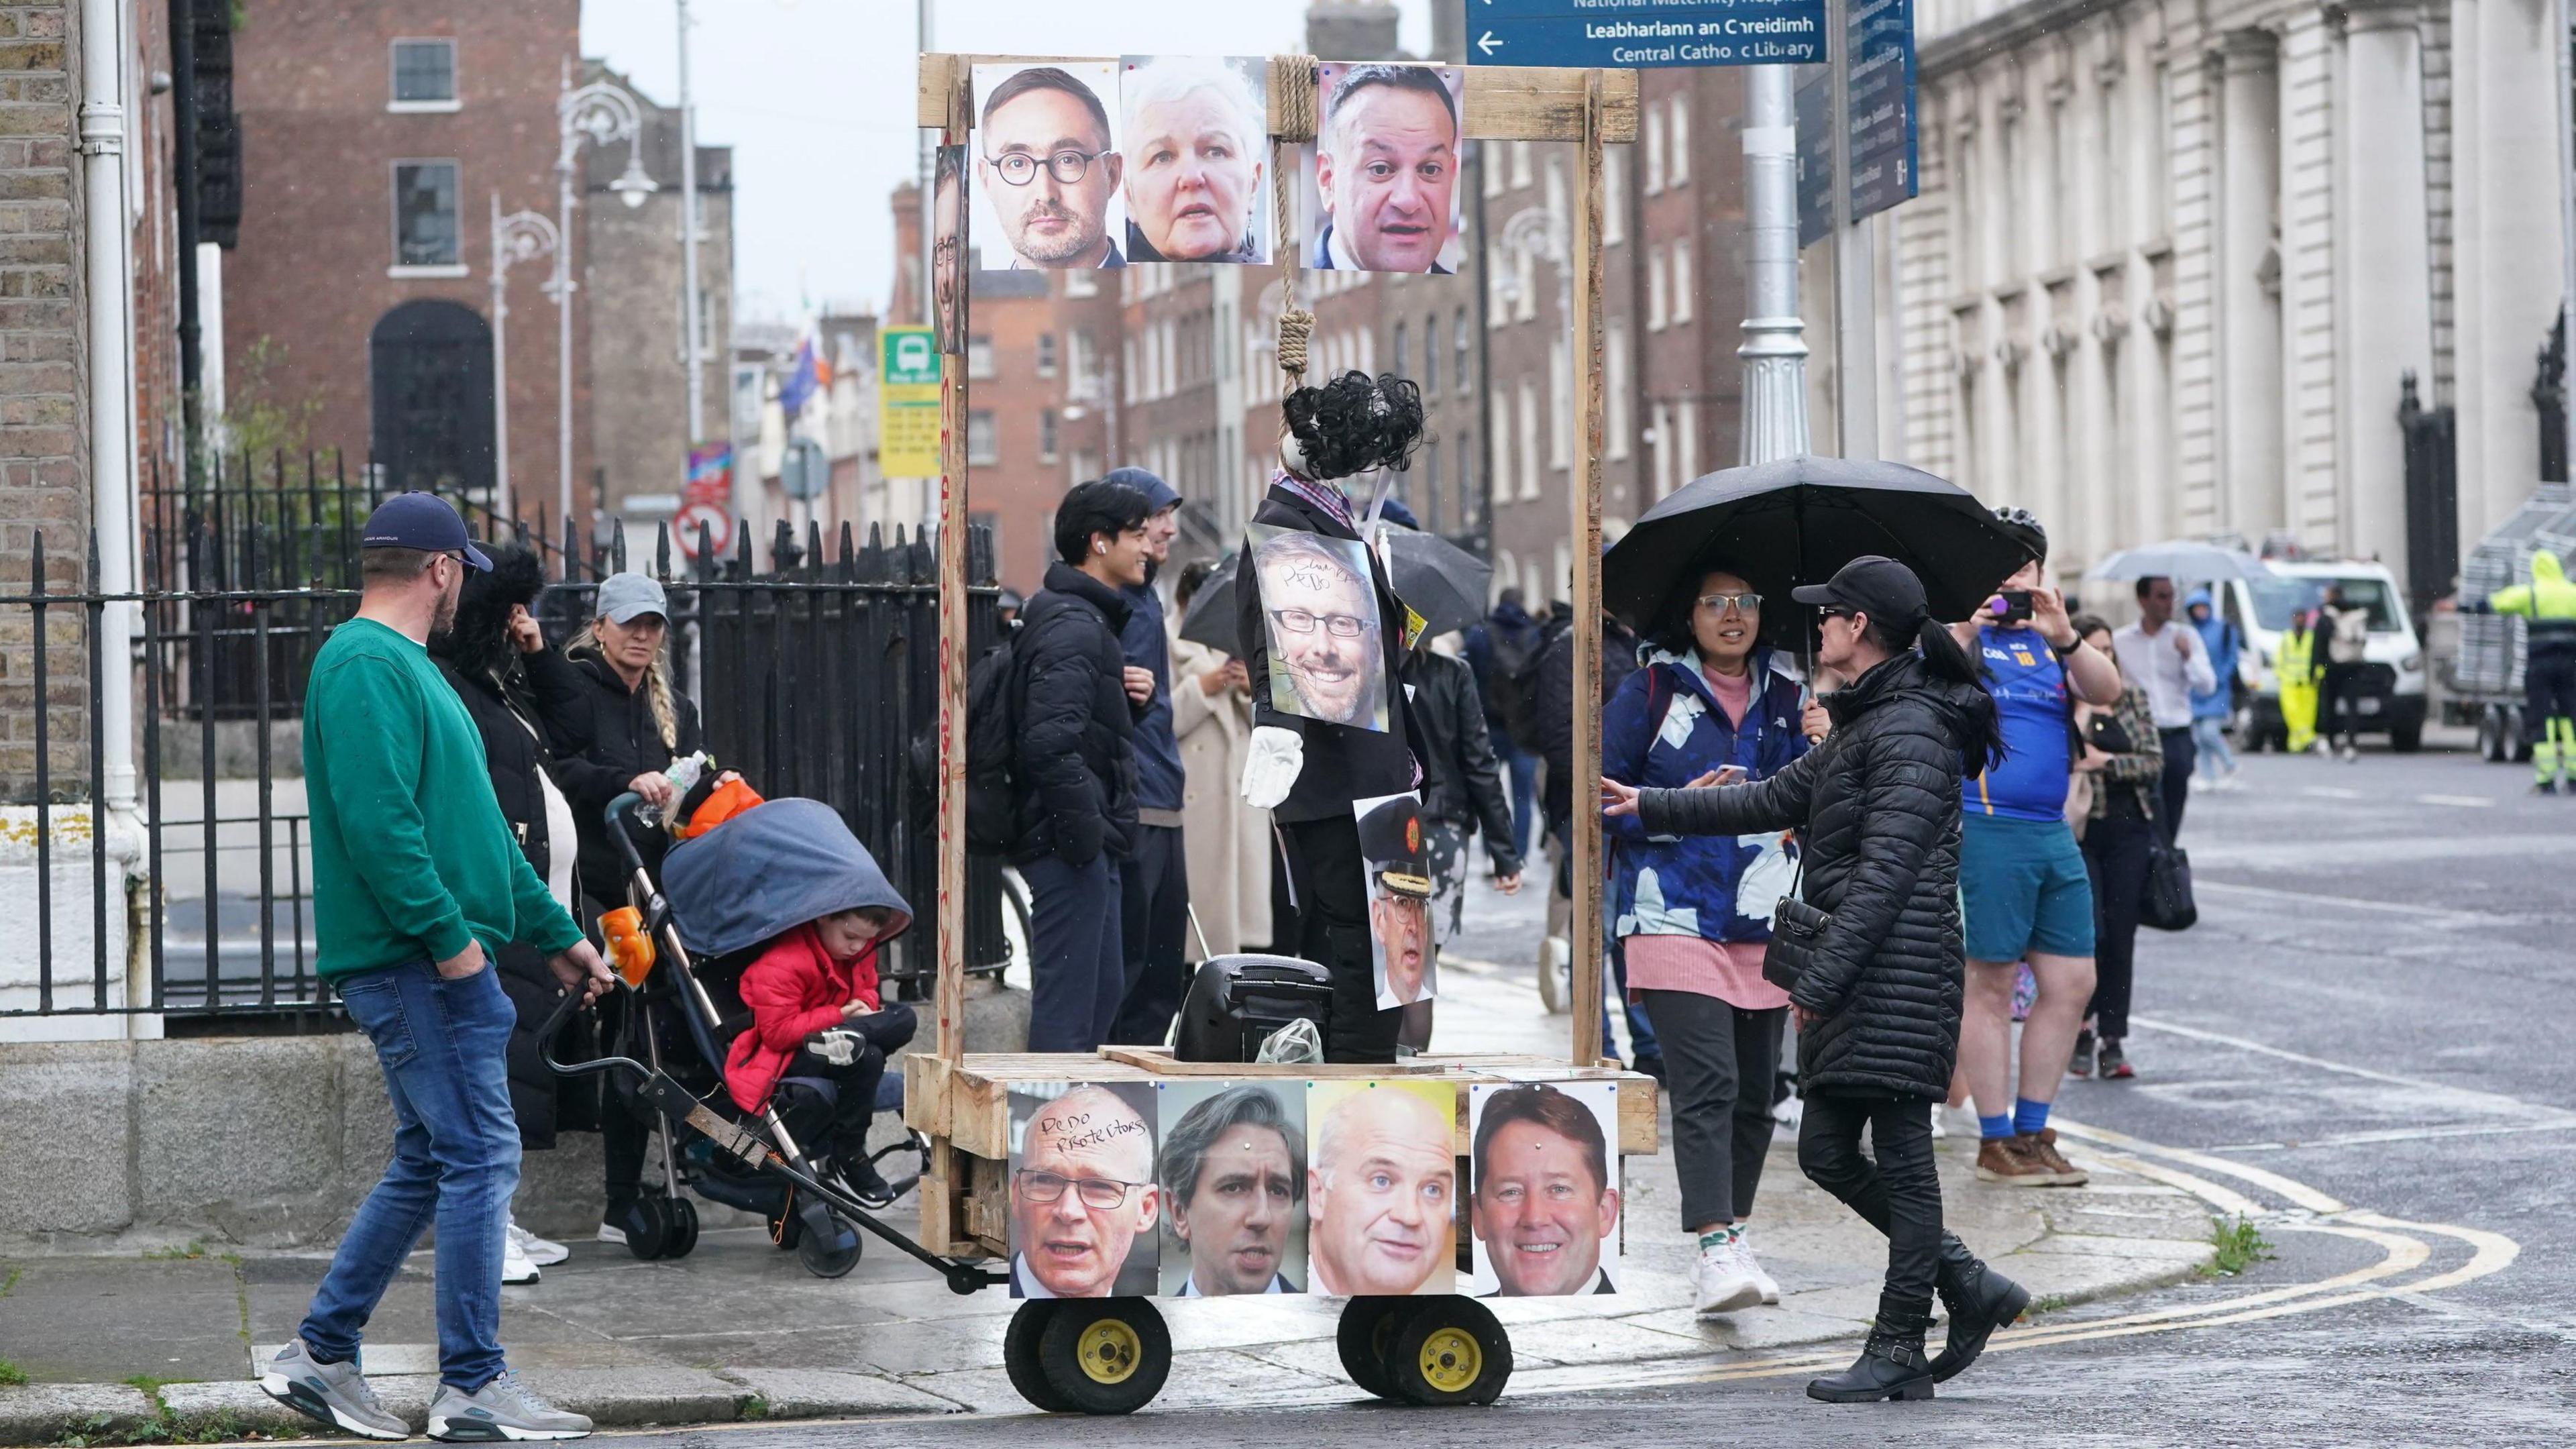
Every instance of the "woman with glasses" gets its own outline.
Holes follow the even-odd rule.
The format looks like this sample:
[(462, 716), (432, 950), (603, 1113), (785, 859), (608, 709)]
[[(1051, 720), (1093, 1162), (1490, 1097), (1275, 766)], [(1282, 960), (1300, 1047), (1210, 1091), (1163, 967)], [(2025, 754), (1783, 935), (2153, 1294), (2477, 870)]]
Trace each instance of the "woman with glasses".
[[(1771, 1099), (1790, 996), (1760, 974), (1773, 906), (1790, 883), (1791, 849), (1784, 832), (1652, 838), (1632, 815), (1608, 819), (1614, 935), (1624, 956), (1628, 992), (1643, 1005), (1661, 1046), (1672, 1100), (1682, 1225), (1697, 1241), (1692, 1290), (1696, 1312), (1709, 1316), (1778, 1300), (1778, 1287), (1755, 1261), (1744, 1234), (1772, 1134)], [(1623, 683), (1604, 711), (1603, 773), (1629, 787), (1665, 788), (1767, 779), (1808, 751), (1802, 727), (1802, 687), (1781, 656), (1760, 642), (1763, 600), (1739, 574), (1722, 567), (1710, 569), (1668, 609), (1648, 644), (1644, 666)]]

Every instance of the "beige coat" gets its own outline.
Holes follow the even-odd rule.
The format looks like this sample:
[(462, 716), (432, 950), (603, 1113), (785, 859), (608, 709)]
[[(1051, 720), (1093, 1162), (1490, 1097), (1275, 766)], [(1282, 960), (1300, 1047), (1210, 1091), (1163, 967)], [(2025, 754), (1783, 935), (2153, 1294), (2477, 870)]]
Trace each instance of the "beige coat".
[(1171, 613), (1173, 724), (1185, 772), (1183, 822), (1190, 900), (1200, 928), (1186, 936), (1186, 955), (1192, 962), (1264, 945), (1270, 940), (1270, 813), (1243, 805), (1238, 788), (1253, 724), (1250, 697), (1230, 690), (1209, 697), (1199, 686), (1199, 676), (1223, 665), (1228, 656), (1213, 648), (1178, 638), (1179, 610)]

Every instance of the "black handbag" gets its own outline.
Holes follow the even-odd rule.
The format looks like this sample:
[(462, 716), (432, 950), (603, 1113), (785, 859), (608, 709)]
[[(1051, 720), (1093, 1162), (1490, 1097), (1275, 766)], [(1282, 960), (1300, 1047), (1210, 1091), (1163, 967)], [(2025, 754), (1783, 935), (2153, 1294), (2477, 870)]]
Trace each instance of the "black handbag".
[(2188, 853), (2166, 840), (2160, 827), (2152, 831), (2148, 859), (2147, 876), (2140, 906), (2140, 923), (2162, 931), (2183, 931), (2196, 924), (2197, 912)]
[(1765, 979), (1782, 990), (1793, 990), (1814, 960), (1822, 937), (1833, 921), (1830, 913), (1803, 900), (1800, 894), (1806, 852), (1802, 841), (1791, 891), (1777, 902), (1771, 924), (1771, 936), (1765, 951), (1762, 970)]

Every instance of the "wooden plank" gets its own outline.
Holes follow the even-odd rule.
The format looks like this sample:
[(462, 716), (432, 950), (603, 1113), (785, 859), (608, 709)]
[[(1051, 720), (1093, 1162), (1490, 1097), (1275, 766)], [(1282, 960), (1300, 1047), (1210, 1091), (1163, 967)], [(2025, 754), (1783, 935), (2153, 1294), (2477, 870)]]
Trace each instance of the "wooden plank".
[[(1603, 143), (1634, 143), (1639, 131), (1639, 85), (1636, 71), (1473, 66), (1465, 68), (1462, 122), (1466, 139), (1486, 140), (1580, 141), (1584, 138), (1590, 75), (1600, 77), (1596, 133)], [(1045, 64), (1118, 59), (1114, 57), (1053, 57), (974, 54), (922, 55), (917, 80), (917, 126), (971, 130), (971, 67), (979, 63)], [(1312, 57), (1272, 57), (1269, 84), (1273, 123), (1286, 114), (1280, 86), (1294, 83), (1297, 67)], [(1281, 135), (1283, 141), (1302, 142), (1312, 137)]]
[(934, 1138), (930, 1144), (929, 1165), (918, 1185), (916, 1192), (920, 1218), (918, 1240), (929, 1252), (945, 1255), (955, 1250), (954, 1226), (955, 1211), (951, 1172), (956, 1155), (946, 1142)]
[(1618, 1150), (1623, 1155), (1653, 1156), (1660, 1150), (1660, 1140), (1656, 1082), (1650, 1077), (1635, 1073), (1622, 1075), (1619, 1081), (1618, 1112)]
[(962, 1220), (963, 1235), (991, 1257), (1008, 1258), (1009, 1180), (1008, 1162), (980, 1157), (963, 1158), (968, 1183)]
[(1596, 784), (1601, 768), (1599, 685), (1601, 677), (1600, 531), (1603, 445), (1603, 293), (1601, 102), (1600, 72), (1591, 72), (1587, 81), (1579, 158), (1580, 186), (1573, 217), (1571, 256), (1579, 270), (1572, 293), (1577, 418), (1582, 428), (1575, 485), (1570, 491), (1572, 556), (1571, 587), (1574, 611), (1572, 677), (1577, 706), (1572, 709), (1572, 909), (1568, 932), (1573, 964), (1570, 1062), (1594, 1062), (1602, 1039), (1602, 836)]
[[(969, 467), (966, 450), (968, 387), (963, 353), (942, 357), (940, 468), (938, 708), (940, 774), (937, 788), (936, 979), (934, 984), (935, 1052), (948, 1062), (956, 1062), (964, 1053), (964, 1000), (967, 873), (965, 818), (967, 643), (967, 568)], [(926, 312), (932, 307), (935, 279), (924, 277), (919, 292)], [(943, 131), (942, 145), (961, 144), (965, 132), (952, 128)], [(962, 349), (963, 338), (950, 339)]]

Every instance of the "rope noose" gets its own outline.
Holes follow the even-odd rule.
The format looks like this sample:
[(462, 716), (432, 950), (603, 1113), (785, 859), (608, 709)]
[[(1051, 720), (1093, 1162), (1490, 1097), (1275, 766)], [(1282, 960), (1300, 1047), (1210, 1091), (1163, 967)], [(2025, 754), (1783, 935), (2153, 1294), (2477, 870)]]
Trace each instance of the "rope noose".
[(1282, 100), (1284, 113), (1271, 145), (1278, 254), (1282, 273), (1282, 310), (1277, 320), (1276, 361), (1293, 389), (1303, 385), (1315, 315), (1299, 305), (1296, 284), (1300, 239), (1294, 234), (1293, 173), (1284, 163), (1290, 154), (1290, 141), (1316, 141), (1317, 62), (1311, 57), (1295, 57)]

